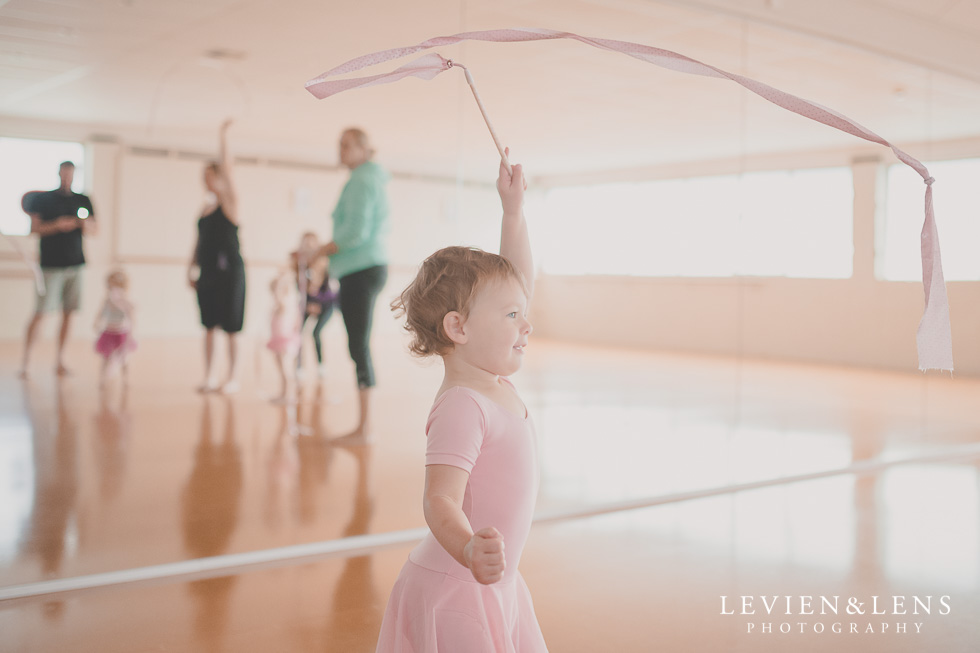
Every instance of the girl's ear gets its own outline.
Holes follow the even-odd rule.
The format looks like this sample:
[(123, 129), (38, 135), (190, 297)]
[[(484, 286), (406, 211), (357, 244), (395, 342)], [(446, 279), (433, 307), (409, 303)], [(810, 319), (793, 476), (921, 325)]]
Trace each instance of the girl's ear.
[(465, 344), (467, 337), (465, 330), (465, 318), (459, 312), (451, 311), (444, 316), (442, 323), (444, 330), (451, 341), (456, 344)]

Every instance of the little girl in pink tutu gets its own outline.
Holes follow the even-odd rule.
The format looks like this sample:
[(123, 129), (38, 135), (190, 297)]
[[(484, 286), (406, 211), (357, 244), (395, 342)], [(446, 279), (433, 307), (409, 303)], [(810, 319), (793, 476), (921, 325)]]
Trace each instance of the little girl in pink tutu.
[(431, 531), (411, 553), (394, 586), (386, 610), (377, 647), (378, 653), (542, 653), (548, 651), (535, 615), (530, 594), (517, 567), (530, 530), (539, 480), (533, 422), (509, 377), (519, 370), (532, 327), (526, 316), (533, 283), (533, 266), (523, 209), (524, 179), (520, 164), (510, 172), (501, 164), (497, 185), (503, 207), (500, 256), (467, 247), (447, 247), (424, 260), (414, 281), (391, 306), (405, 315), (413, 354), (442, 357), (446, 373), (426, 423), (426, 472), (422, 511)]
[(117, 367), (121, 368), (124, 383), (128, 380), (128, 354), (137, 348), (137, 344), (132, 335), (133, 323), (133, 306), (127, 299), (128, 277), (122, 270), (115, 270), (108, 275), (106, 280), (107, 294), (101, 310), (95, 322), (95, 330), (101, 332), (94, 348), (104, 358), (100, 374), (100, 385), (105, 385), (111, 372)]
[(271, 317), (271, 334), (266, 346), (275, 354), (280, 380), (280, 394), (272, 399), (273, 403), (288, 403), (292, 398), (289, 379), (292, 374), (286, 372), (294, 369), (294, 364), (300, 345), (300, 329), (302, 313), (298, 300), (292, 288), (293, 284), (289, 274), (284, 270), (279, 273), (270, 284), (274, 305)]

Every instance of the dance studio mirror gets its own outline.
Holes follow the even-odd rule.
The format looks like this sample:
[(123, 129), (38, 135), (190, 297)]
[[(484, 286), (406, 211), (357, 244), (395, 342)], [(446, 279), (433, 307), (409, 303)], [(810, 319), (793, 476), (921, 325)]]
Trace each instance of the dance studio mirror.
[[(455, 244), (501, 252), (505, 219), (524, 215), (529, 236), (533, 287), (518, 337), (500, 351), (523, 361), (512, 382), (534, 428), (536, 502), (521, 565), (551, 650), (619, 650), (656, 641), (668, 650), (724, 650), (745, 627), (735, 597), (881, 594), (953, 597), (953, 613), (930, 615), (930, 636), (969, 641), (977, 589), (977, 346), (976, 260), (975, 180), (979, 174), (980, 26), (967, 4), (829, 0), (819, 17), (799, 3), (662, 0), (384, 3), (256, 2), (161, 3), (0, 1), (0, 29), (17, 35), (0, 108), (0, 176), (18, 189), (0, 188), (0, 516), (0, 650), (59, 650), (110, 645), (119, 650), (372, 650), (399, 570), (425, 533), (426, 427), (444, 376), (443, 362), (412, 356), (403, 318), (390, 308), (432, 253)], [(92, 208), (52, 218), (79, 217), (86, 260), (77, 298), (46, 265), (25, 193), (54, 190), (69, 160)], [(29, 167), (12, 139), (72, 147), (47, 156), (39, 179), (17, 177)], [(110, 368), (98, 342), (124, 332), (134, 338), (125, 369)], [(499, 178), (520, 163), (528, 188), (510, 196)], [(384, 229), (343, 228), (352, 203)], [(31, 331), (48, 290), (61, 283), (60, 300)], [(359, 289), (343, 304), (341, 281), (357, 275)], [(59, 348), (63, 311), (74, 313), (63, 353)], [(953, 343), (958, 377), (941, 373)], [(363, 235), (369, 255), (344, 259)], [(583, 613), (582, 586), (595, 598)]]

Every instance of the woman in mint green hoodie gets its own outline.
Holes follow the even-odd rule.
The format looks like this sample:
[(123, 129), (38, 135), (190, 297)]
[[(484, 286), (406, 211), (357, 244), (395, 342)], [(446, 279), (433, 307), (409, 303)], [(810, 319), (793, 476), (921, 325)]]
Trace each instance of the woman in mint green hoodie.
[(371, 159), (374, 151), (365, 132), (354, 127), (343, 131), (340, 142), (340, 160), (351, 172), (333, 213), (333, 240), (322, 248), (321, 253), (330, 257), (330, 274), (339, 280), (339, 304), (347, 332), (350, 355), (355, 364), (359, 394), (360, 414), (356, 430), (340, 439), (349, 444), (366, 444), (370, 441), (369, 422), (371, 389), (376, 385), (369, 344), (375, 302), (387, 279), (387, 253), (385, 244), (388, 224), (388, 205), (385, 187), (389, 175)]

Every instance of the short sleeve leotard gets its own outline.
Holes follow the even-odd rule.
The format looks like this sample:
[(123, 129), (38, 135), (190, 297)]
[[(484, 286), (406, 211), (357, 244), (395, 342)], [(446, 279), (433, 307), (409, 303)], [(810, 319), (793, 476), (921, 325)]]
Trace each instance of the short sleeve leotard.
[(431, 533), (412, 551), (395, 584), (389, 600), (377, 649), (379, 653), (465, 652), (482, 653), (537, 653), (548, 651), (535, 616), (530, 594), (517, 568), (529, 533), (538, 489), (535, 436), (531, 417), (517, 415), (472, 389), (457, 387), (447, 390), (434, 403), (427, 424), (426, 464), (452, 465), (469, 472), (462, 508), (474, 532), (486, 527), (494, 527), (503, 535), (507, 567), (500, 582), (483, 586), (441, 546)]

